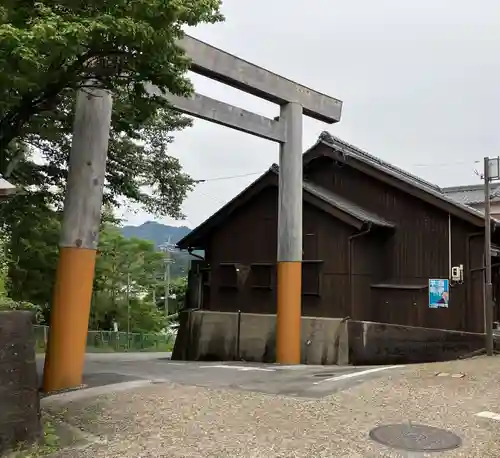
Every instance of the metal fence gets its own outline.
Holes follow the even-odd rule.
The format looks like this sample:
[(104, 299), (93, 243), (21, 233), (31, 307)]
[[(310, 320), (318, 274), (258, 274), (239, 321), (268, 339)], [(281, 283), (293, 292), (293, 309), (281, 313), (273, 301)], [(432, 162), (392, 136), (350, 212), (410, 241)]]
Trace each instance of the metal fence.
[[(88, 331), (87, 340), (87, 352), (129, 352), (148, 351), (171, 351), (175, 340), (175, 336), (162, 334), (140, 333), (134, 333), (107, 331)], [(44, 352), (46, 348), (48, 335), (48, 326), (38, 326), (34, 326), (36, 342), (36, 348), (38, 352)]]

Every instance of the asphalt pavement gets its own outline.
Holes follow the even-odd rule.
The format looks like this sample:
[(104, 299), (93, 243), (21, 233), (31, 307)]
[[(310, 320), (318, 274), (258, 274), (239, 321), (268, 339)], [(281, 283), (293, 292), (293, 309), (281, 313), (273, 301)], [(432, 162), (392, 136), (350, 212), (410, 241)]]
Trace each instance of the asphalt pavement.
[(438, 456), (469, 458), (496, 458), (500, 456), (500, 404), (498, 393), (500, 382), (500, 356), (419, 365), (367, 367), (287, 366), (233, 362), (212, 363), (171, 361), (159, 355), (137, 356), (130, 355), (88, 356), (85, 380), (111, 384), (49, 396), (42, 400), (45, 415), (80, 434), (78, 442), (64, 447), (52, 458), (185, 458), (316, 458), (329, 457), (356, 458)]
[[(320, 398), (351, 387), (380, 376), (388, 371), (396, 371), (403, 366), (322, 366), (300, 365), (288, 366), (273, 364), (234, 362), (197, 362), (171, 361), (168, 353), (115, 354), (87, 354), (83, 382), (88, 387), (93, 387), (145, 380), (157, 382), (169, 382), (184, 385), (213, 388), (221, 388), (307, 398)], [(43, 370), (43, 356), (37, 359), (40, 378)]]

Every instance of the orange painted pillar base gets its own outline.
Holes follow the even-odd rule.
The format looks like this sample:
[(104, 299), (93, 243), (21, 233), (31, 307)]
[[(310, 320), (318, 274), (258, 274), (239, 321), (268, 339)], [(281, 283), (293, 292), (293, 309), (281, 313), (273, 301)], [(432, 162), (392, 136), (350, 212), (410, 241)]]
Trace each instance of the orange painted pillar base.
[(295, 262), (278, 262), (277, 267), (277, 336), (276, 340), (277, 344), (276, 355), (277, 362), (283, 364), (300, 364), (301, 360), (301, 302), (302, 290), (301, 286), (302, 274), (302, 264), (299, 260)]
[(90, 308), (93, 284), (96, 255), (96, 250), (70, 247), (61, 247), (60, 252), (52, 303), (47, 353), (46, 352), (43, 382), (43, 391), (49, 392), (81, 386), (84, 365)]

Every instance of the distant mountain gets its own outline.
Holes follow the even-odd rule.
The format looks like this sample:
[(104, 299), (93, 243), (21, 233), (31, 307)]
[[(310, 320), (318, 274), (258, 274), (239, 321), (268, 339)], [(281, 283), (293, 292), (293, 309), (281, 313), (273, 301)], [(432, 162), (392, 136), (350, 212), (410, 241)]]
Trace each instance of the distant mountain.
[(137, 226), (124, 226), (122, 229), (122, 234), (128, 238), (134, 237), (151, 241), (158, 247), (169, 240), (169, 236), (172, 244), (176, 243), (192, 230), (185, 226), (178, 227), (166, 225), (153, 221), (149, 221)]
[[(185, 226), (178, 227), (166, 225), (151, 221), (149, 221), (138, 226), (124, 226), (121, 230), (122, 234), (128, 238), (139, 238), (153, 242), (157, 248), (162, 244), (168, 241), (170, 236), (170, 243), (175, 244), (182, 238), (192, 230)], [(174, 259), (174, 263), (171, 267), (171, 278), (174, 279), (178, 277), (187, 275), (189, 269), (190, 259), (197, 259), (184, 251), (173, 251), (170, 256)], [(203, 255), (202, 252), (197, 254)]]

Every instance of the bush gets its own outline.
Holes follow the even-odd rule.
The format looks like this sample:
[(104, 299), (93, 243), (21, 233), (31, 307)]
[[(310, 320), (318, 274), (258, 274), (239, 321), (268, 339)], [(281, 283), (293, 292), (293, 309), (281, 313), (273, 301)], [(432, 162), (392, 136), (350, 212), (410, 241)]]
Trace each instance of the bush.
[(33, 313), (34, 317), (34, 324), (40, 323), (43, 319), (42, 308), (32, 303), (26, 302), (15, 301), (10, 298), (0, 295), (0, 311), (21, 310), (29, 311)]

